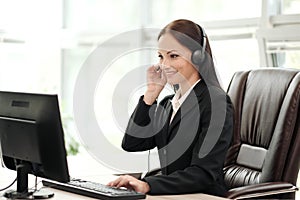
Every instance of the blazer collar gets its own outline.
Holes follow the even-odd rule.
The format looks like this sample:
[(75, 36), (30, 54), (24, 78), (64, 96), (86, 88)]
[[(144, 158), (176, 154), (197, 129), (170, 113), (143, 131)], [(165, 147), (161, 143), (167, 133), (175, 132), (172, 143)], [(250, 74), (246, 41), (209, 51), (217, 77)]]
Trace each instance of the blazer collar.
[(203, 95), (207, 89), (205, 82), (202, 80), (199, 82), (198, 82), (180, 107), (178, 111), (175, 115), (170, 125), (169, 130), (171, 130), (181, 119), (197, 105), (198, 105), (199, 99), (199, 97)]

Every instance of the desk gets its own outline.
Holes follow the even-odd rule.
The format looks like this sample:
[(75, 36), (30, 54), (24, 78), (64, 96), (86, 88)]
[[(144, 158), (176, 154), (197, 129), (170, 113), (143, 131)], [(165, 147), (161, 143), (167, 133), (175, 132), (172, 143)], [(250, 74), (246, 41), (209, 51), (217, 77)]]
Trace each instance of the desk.
[[(154, 196), (148, 195), (147, 194), (146, 200), (175, 200), (181, 199), (196, 200), (227, 200), (224, 198), (219, 197), (198, 193), (200, 194), (173, 195)], [(39, 183), (37, 188), (41, 188), (46, 189), (53, 192), (54, 193), (54, 197), (49, 200), (92, 200), (95, 198), (86, 197), (84, 196), (55, 189), (46, 187), (43, 187), (41, 183)], [(1, 179), (0, 180), (1, 188), (11, 183), (17, 174), (13, 171), (7, 170), (2, 168), (0, 171), (0, 175)], [(93, 180), (90, 176), (88, 179), (95, 181), (97, 181), (102, 183), (106, 183), (110, 180), (111, 180), (116, 176), (110, 175), (101, 175), (99, 176), (93, 176)], [(33, 186), (34, 184), (34, 180), (35, 178), (31, 175), (29, 175), (29, 186)], [(0, 200), (4, 200), (7, 199), (2, 196), (4, 192), (0, 192)], [(15, 184), (9, 189), (16, 189), (16, 184)], [(40, 180), (42, 179), (38, 178), (38, 182), (42, 181)]]
[[(89, 159), (85, 157), (80, 160), (85, 160), (85, 165), (82, 165), (78, 162), (75, 163), (74, 160), (68, 160), (71, 165), (70, 171), (73, 176), (74, 177), (97, 182), (105, 184), (112, 180), (113, 180), (117, 177), (112, 175), (106, 175), (108, 174), (112, 174), (115, 172), (105, 168), (98, 163), (92, 162), (86, 163)], [(193, 199), (202, 200), (225, 200), (225, 198), (222, 198), (204, 194), (189, 194), (185, 195), (175, 195), (153, 196), (147, 195), (146, 200), (163, 200), (182, 199), (195, 200)], [(93, 198), (83, 196), (51, 188), (45, 188), (54, 193), (54, 197), (49, 200), (93, 200)], [(13, 181), (16, 176), (16, 172), (2, 167), (0, 166), (0, 188), (3, 188), (8, 185)], [(29, 187), (34, 186), (35, 182), (35, 177), (29, 174)], [(40, 177), (38, 180), (38, 188), (44, 187), (42, 186)], [(2, 197), (4, 192), (0, 192), (0, 200), (4, 200), (7, 198)], [(16, 189), (16, 184), (15, 184), (9, 189)], [(76, 170), (73, 169), (72, 166), (77, 166)]]
[[(71, 167), (70, 172), (77, 178), (81, 178), (93, 181), (99, 181), (102, 183), (107, 183), (113, 179), (111, 175), (103, 175), (106, 174), (110, 174), (114, 173), (113, 171), (106, 169), (102, 166), (97, 163), (90, 163), (92, 162), (87, 163), (88, 159), (84, 156), (85, 165), (80, 165), (79, 162), (75, 163), (71, 161), (71, 166), (77, 166), (77, 169), (75, 170)], [(186, 199), (191, 200), (195, 199), (200, 200), (225, 200), (224, 198), (216, 197), (204, 194), (189, 194), (185, 195), (178, 195), (156, 196), (151, 196), (147, 195), (147, 200), (163, 200), (182, 199)], [(51, 188), (48, 189), (56, 194), (54, 197), (49, 200), (92, 200), (93, 198), (86, 197)], [(0, 188), (3, 188), (11, 183), (16, 176), (16, 172), (0, 167)], [(30, 175), (29, 180), (29, 185), (31, 188), (34, 184), (34, 177)], [(300, 192), (296, 192), (296, 200), (300, 200)], [(1, 197), (4, 192), (0, 192), (0, 200), (7, 199), (2, 197)], [(300, 185), (300, 174), (299, 172), (298, 185)], [(12, 185), (12, 189), (16, 189), (16, 184)], [(99, 175), (94, 175), (100, 173), (98, 172), (103, 172)], [(43, 187), (40, 183), (38, 187)], [(88, 170), (85, 169), (89, 166)], [(81, 172), (76, 174), (75, 172)]]
[[(227, 200), (224, 198), (218, 197), (199, 193), (200, 194), (195, 194), (175, 195), (170, 195), (154, 196), (148, 195), (146, 196), (146, 200), (176, 200), (180, 199), (197, 200)], [(94, 200), (94, 198), (92, 198), (67, 192), (61, 190), (57, 190), (57, 189), (42, 187), (54, 193), (54, 197), (50, 198), (50, 200)], [(1, 192), (0, 195), (1, 195), (0, 200), (4, 200), (7, 199), (3, 197), (3, 192)]]
[[(226, 200), (225, 198), (217, 197), (209, 195), (203, 194), (188, 194), (184, 195), (171, 195), (157, 196), (153, 196), (147, 195), (146, 200), (180, 200), (178, 199), (189, 200)], [(91, 198), (83, 196), (70, 193), (63, 191), (50, 188), (48, 189), (52, 191), (55, 193), (55, 196), (49, 200), (93, 200), (93, 198)]]
[[(197, 200), (228, 200), (224, 198), (198, 193), (200, 194), (196, 194), (176, 195), (169, 195), (157, 196), (153, 196), (147, 195), (146, 200), (176, 200), (180, 199)], [(51, 188), (47, 188), (47, 190), (51, 191), (54, 193), (54, 197), (53, 197), (48, 200), (94, 200), (94, 198), (92, 198), (67, 192), (64, 191)], [(1, 195), (0, 199), (2, 200), (6, 200), (6, 198), (2, 197), (3, 193), (1, 193)]]

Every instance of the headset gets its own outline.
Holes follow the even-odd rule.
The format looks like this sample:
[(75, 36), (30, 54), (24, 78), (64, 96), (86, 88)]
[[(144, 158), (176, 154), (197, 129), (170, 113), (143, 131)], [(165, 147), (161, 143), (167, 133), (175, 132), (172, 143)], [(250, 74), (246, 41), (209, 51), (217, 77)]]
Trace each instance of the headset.
[(199, 65), (204, 61), (205, 57), (205, 52), (206, 54), (205, 50), (206, 48), (207, 38), (206, 34), (204, 30), (200, 25), (196, 24), (199, 28), (202, 35), (201, 37), (203, 37), (203, 41), (202, 48), (200, 49), (198, 49), (192, 52), (191, 59), (192, 63), (198, 66)]

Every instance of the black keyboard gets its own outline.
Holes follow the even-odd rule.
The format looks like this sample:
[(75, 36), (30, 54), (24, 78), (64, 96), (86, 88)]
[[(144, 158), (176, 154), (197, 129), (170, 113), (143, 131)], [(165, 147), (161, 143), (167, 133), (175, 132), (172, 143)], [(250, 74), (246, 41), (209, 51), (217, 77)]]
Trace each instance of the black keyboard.
[(94, 198), (101, 199), (127, 200), (144, 199), (146, 198), (146, 195), (141, 193), (136, 192), (132, 190), (130, 190), (119, 188), (112, 187), (102, 184), (89, 181), (87, 181), (79, 179), (74, 179), (67, 183), (63, 183), (49, 180), (42, 180), (43, 185), (49, 187), (50, 187), (61, 190), (78, 194)]

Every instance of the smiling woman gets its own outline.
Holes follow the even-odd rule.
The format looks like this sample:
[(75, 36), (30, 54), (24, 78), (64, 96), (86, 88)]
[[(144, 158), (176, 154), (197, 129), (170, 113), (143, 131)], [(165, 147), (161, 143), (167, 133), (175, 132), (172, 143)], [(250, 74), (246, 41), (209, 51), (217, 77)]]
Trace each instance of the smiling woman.
[[(156, 65), (150, 66), (147, 71), (147, 88), (145, 94), (141, 96), (137, 106), (130, 118), (122, 143), (122, 149), (133, 152), (149, 150), (157, 147), (161, 166), (161, 175), (147, 176), (140, 180), (128, 175), (122, 176), (108, 184), (112, 186), (130, 188), (142, 193), (157, 194), (178, 194), (199, 192), (222, 196), (226, 193), (226, 188), (223, 178), (223, 165), (226, 152), (231, 140), (233, 120), (232, 104), (229, 98), (217, 83), (208, 40), (205, 46), (203, 31), (200, 30), (200, 26), (189, 20), (176, 20), (167, 25), (160, 33), (158, 39), (158, 51), (160, 68), (158, 72)], [(178, 89), (175, 94), (167, 96), (157, 104), (156, 100), (167, 83), (173, 85), (178, 85)], [(197, 63), (191, 62), (193, 53), (198, 50), (205, 53)], [(217, 111), (222, 119), (213, 119), (216, 107), (222, 108)]]
[(181, 84), (182, 91), (184, 94), (187, 88), (191, 87), (188, 85), (193, 85), (196, 81), (200, 79), (199, 74), (196, 69), (192, 64), (190, 60), (191, 55), (191, 51), (187, 48), (183, 46), (170, 34), (166, 34), (159, 38), (158, 46), (159, 50), (158, 52), (160, 60), (159, 62), (166, 78), (169, 84), (173, 85), (177, 84)]

